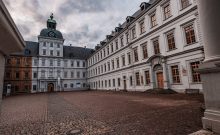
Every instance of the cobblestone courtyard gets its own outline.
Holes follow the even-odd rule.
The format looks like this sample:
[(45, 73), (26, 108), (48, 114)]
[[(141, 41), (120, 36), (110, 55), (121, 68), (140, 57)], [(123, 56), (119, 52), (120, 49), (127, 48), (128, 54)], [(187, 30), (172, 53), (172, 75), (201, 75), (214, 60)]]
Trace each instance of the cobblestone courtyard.
[(203, 104), (203, 99), (202, 95), (185, 95), (181, 94), (167, 95), (154, 95), (143, 93), (128, 93), (120, 92), (116, 93), (110, 92), (100, 92), (95, 91), (91, 92), (77, 92), (55, 93), (46, 94), (26, 95), (10, 97), (3, 100), (2, 107), (0, 130), (0, 135), (64, 135), (68, 134), (68, 131), (81, 129), (81, 134), (98, 135), (98, 134), (117, 135), (143, 135), (141, 134), (150, 135), (185, 135), (196, 131), (202, 128), (201, 118), (203, 113), (201, 107)]

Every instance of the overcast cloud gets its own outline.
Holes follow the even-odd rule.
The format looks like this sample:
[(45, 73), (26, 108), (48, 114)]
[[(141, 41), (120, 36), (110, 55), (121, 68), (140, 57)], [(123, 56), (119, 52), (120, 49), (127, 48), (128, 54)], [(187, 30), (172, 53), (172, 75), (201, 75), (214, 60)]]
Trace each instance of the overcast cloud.
[(104, 40), (106, 35), (111, 33), (118, 24), (124, 22), (127, 16), (131, 15), (139, 9), (139, 5), (143, 2), (147, 2), (149, 0), (3, 0), (11, 15), (18, 27), (25, 40), (34, 41), (38, 41), (37, 37), (42, 29), (46, 27), (46, 22), (51, 13), (54, 13), (55, 19), (58, 24), (56, 28), (62, 32), (65, 39), (65, 45), (71, 44), (82, 47), (85, 46), (92, 48), (102, 40)]

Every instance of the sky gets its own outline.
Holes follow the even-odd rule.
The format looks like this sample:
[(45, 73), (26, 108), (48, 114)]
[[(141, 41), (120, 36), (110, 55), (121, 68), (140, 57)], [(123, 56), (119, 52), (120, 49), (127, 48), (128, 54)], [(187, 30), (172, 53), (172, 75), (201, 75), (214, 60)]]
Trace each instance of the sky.
[(136, 12), (142, 2), (148, 2), (148, 0), (3, 0), (12, 17), (23, 37), (27, 41), (38, 41), (38, 36), (43, 28), (46, 28), (46, 22), (52, 12), (54, 14), (54, 18), (57, 22), (57, 30), (61, 31), (65, 40), (65, 45), (69, 45), (71, 44), (75, 46), (93, 48), (103, 40), (105, 39), (106, 35), (110, 34), (119, 24), (125, 22), (127, 16), (130, 16)]

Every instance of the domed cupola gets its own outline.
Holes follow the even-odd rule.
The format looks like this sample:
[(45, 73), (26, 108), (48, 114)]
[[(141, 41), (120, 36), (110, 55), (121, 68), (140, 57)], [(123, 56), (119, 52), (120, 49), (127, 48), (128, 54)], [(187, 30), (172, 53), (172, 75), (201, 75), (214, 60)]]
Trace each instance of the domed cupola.
[(50, 17), (47, 21), (47, 28), (43, 29), (40, 33), (41, 38), (42, 37), (53, 38), (59, 39), (63, 39), (62, 33), (60, 31), (56, 30), (56, 26), (57, 24), (55, 20), (54, 21), (54, 17), (52, 13)]

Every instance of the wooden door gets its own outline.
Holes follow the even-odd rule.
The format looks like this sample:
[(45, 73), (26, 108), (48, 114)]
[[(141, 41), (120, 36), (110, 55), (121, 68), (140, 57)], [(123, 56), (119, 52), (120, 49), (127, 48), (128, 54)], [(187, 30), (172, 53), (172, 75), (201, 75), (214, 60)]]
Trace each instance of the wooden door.
[(55, 84), (52, 83), (48, 84), (48, 92), (54, 92), (54, 85)]
[(158, 88), (162, 88), (163, 90), (164, 86), (164, 81), (163, 76), (163, 72), (158, 72), (157, 75), (157, 84)]

